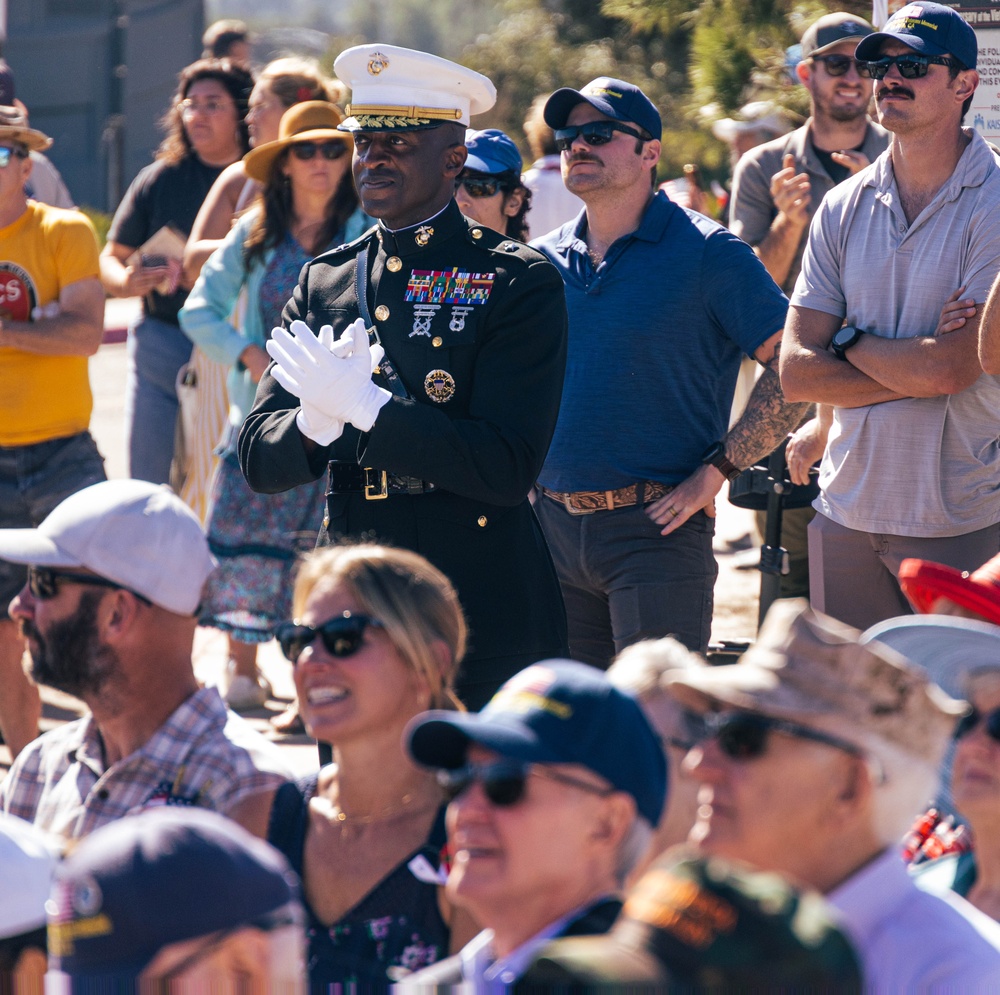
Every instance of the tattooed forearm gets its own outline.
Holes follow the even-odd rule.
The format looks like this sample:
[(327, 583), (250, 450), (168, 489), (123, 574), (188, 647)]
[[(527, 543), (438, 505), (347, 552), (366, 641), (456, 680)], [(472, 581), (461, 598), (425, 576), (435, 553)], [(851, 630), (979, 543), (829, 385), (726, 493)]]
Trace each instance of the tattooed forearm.
[(784, 397), (778, 375), (778, 349), (768, 361), (749, 398), (744, 412), (725, 439), (726, 456), (737, 466), (745, 468), (753, 465), (771, 453), (789, 433), (796, 428), (809, 409), (810, 402), (787, 402)]

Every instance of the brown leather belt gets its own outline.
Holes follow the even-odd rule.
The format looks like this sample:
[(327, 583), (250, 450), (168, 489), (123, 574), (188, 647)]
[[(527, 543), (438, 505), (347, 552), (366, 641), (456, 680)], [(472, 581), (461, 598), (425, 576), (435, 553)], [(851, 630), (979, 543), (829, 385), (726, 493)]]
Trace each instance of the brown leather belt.
[(581, 515), (623, 507), (632, 507), (646, 504), (663, 496), (673, 490), (673, 486), (653, 481), (644, 481), (614, 490), (575, 492), (556, 492), (540, 486), (542, 494), (563, 505), (569, 514)]

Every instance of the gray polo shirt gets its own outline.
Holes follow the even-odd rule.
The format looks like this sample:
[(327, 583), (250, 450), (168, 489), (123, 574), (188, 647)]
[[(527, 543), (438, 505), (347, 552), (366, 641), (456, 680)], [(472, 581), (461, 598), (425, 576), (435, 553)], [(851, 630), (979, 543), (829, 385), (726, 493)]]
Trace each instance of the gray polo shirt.
[[(948, 181), (911, 225), (901, 207), (889, 153), (828, 193), (813, 220), (802, 268), (790, 303), (834, 315), (870, 333), (895, 338), (933, 335), (944, 301), (962, 285), (981, 308), (1000, 267), (1000, 164), (982, 137), (975, 133)], [(984, 374), (960, 394), (899, 400), (856, 408), (835, 408), (834, 423), (820, 469), (821, 494), (814, 506), (837, 523), (856, 530), (920, 537), (947, 537), (975, 531), (1000, 521), (1000, 378)]]
[[(771, 177), (782, 168), (782, 157), (787, 153), (794, 155), (796, 171), (808, 173), (811, 187), (810, 216), (814, 215), (819, 203), (836, 186), (812, 146), (811, 117), (805, 125), (788, 134), (756, 147), (744, 154), (737, 165), (733, 181), (730, 218), (730, 230), (755, 248), (763, 241), (778, 213), (770, 192)], [(871, 163), (888, 147), (890, 133), (869, 121), (861, 150)], [(807, 235), (804, 231), (788, 276), (781, 287), (784, 292), (790, 294), (800, 269)]]

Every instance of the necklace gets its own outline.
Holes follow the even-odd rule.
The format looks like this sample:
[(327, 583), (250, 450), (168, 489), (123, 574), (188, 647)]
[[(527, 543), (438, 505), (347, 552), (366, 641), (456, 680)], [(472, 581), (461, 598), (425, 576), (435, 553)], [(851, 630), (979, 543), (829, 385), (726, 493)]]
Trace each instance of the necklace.
[(604, 256), (604, 252), (591, 248), (588, 245), (587, 253), (594, 267), (597, 268), (601, 263)]
[(390, 820), (404, 814), (411, 814), (425, 810), (433, 805), (440, 804), (439, 800), (433, 799), (427, 799), (423, 805), (414, 806), (415, 798), (413, 794), (409, 793), (402, 797), (398, 803), (379, 812), (362, 815), (344, 812), (337, 803), (331, 803), (332, 819), (342, 825), (362, 826)]

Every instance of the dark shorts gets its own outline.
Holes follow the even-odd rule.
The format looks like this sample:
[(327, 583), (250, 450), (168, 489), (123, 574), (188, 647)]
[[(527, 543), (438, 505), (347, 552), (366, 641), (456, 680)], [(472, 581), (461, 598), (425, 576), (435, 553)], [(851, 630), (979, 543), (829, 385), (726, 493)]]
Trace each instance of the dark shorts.
[[(83, 488), (106, 479), (103, 459), (88, 431), (76, 435), (24, 446), (0, 447), (0, 529), (34, 528), (65, 498)], [(0, 560), (0, 592), (1, 618), (5, 618), (7, 606), (24, 585), (26, 578), (26, 568), (22, 565)]]

